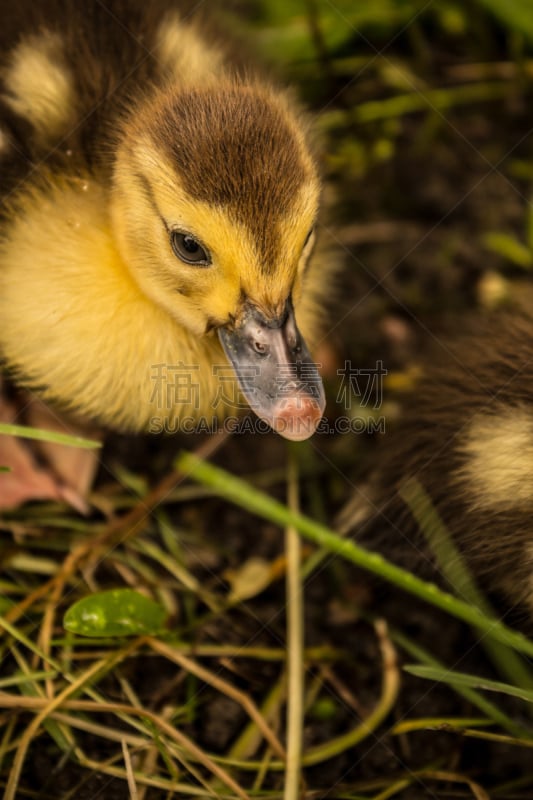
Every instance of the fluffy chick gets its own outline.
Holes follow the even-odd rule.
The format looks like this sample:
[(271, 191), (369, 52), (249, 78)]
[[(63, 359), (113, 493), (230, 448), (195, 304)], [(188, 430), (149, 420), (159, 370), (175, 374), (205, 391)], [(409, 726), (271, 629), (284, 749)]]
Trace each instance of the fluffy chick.
[(55, 408), (106, 427), (126, 431), (146, 431), (157, 418), (176, 431), (186, 421), (234, 414), (242, 393), (256, 413), (289, 439), (304, 439), (315, 430), (324, 408), (323, 386), (304, 339), (316, 341), (330, 277), (324, 265), (310, 263), (320, 192), (316, 166), (307, 141), (306, 126), (291, 97), (246, 71), (186, 2), (126, 0), (80, 3), (69, 0), (19, 1), (4, 12), (0, 43), (0, 174), (3, 197), (0, 233), (0, 352), (11, 377)]
[[(533, 321), (523, 314), (502, 314), (478, 323), (476, 332), (447, 341), (423, 365), (420, 380), (407, 400), (400, 421), (383, 438), (378, 449), (379, 465), (368, 484), (359, 488), (340, 516), (340, 527), (351, 530), (361, 543), (430, 578), (438, 578), (438, 568), (404, 494), (409, 481), (415, 479), (426, 493), (471, 570), (484, 589), (533, 614), (533, 348), (532, 339)], [(431, 535), (439, 536), (439, 524), (434, 520), (427, 520)]]

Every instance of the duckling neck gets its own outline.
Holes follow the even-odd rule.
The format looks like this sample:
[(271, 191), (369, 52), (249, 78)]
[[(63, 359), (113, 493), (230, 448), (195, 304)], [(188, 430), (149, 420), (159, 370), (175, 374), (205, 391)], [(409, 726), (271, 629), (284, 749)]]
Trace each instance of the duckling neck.
[[(50, 187), (27, 195), (14, 213), (0, 248), (0, 349), (7, 364), (27, 386), (39, 391), (44, 399), (115, 428), (134, 430), (149, 429), (155, 419), (164, 419), (175, 430), (179, 419), (221, 414), (215, 403), (218, 379), (212, 365), (226, 363), (215, 338), (198, 339), (144, 295), (131, 276), (116, 247), (107, 219), (105, 190), (93, 182), (75, 181), (62, 187)], [(177, 368), (189, 376), (190, 392), (173, 393), (167, 384), (177, 381)]]

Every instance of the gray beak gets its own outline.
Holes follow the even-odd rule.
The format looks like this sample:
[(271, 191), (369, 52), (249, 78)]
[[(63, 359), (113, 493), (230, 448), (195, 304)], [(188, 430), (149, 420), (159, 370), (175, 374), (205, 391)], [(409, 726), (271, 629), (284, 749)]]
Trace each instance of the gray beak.
[(223, 348), (234, 369), (242, 392), (253, 411), (276, 431), (287, 439), (298, 441), (309, 438), (315, 431), (322, 417), (325, 406), (325, 397), (321, 378), (297, 327), (292, 306), (288, 302), (281, 318), (266, 319), (254, 305), (246, 303), (235, 327), (227, 326), (219, 329), (219, 337)]

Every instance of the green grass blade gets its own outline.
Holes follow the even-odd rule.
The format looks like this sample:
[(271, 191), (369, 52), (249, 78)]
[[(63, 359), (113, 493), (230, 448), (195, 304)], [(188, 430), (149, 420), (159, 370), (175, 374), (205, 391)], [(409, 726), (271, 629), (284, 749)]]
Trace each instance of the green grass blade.
[[(456, 684), (452, 687), (456, 692), (484, 714), (493, 723), (499, 725), (514, 737), (523, 738), (530, 735), (529, 731), (519, 724), (481, 693), (470, 687)], [(437, 659), (418, 644), (414, 642), (401, 631), (391, 628), (389, 632), (393, 642), (400, 647), (413, 658), (417, 659), (420, 663), (417, 667), (423, 665), (449, 674), (449, 670)]]
[(343, 538), (323, 525), (290, 510), (277, 501), (243, 481), (189, 453), (182, 453), (176, 464), (177, 468), (198, 482), (209, 486), (220, 496), (240, 506), (281, 526), (293, 525), (305, 538), (360, 567), (383, 578), (387, 581), (483, 631), (488, 636), (533, 657), (533, 642), (520, 633), (509, 628), (500, 621), (485, 615), (478, 609), (387, 561), (380, 555), (366, 551), (351, 541)]
[(101, 447), (101, 442), (99, 442), (72, 435), (24, 426), (5, 423), (0, 423), (0, 435), (8, 435), (70, 446), (88, 449), (96, 449)]
[(533, 690), (524, 689), (498, 681), (487, 679), (483, 677), (453, 671), (445, 669), (422, 665), (406, 665), (402, 668), (407, 672), (415, 676), (441, 683), (445, 683), (450, 685), (470, 688), (502, 693), (508, 695), (533, 703)]
[(531, 42), (533, 42), (533, 11), (531, 0), (506, 0), (506, 3), (501, 0), (479, 0), (477, 1), (492, 13), (506, 26), (522, 34)]
[[(429, 496), (418, 480), (410, 478), (400, 486), (400, 495), (411, 511), (435, 556), (441, 572), (456, 594), (482, 611), (485, 615), (495, 617), (494, 612), (487, 600), (476, 584), (450, 533), (442, 521)], [(529, 668), (516, 652), (489, 637), (482, 637), (481, 643), (490, 658), (503, 677), (523, 688), (533, 688), (533, 676)]]

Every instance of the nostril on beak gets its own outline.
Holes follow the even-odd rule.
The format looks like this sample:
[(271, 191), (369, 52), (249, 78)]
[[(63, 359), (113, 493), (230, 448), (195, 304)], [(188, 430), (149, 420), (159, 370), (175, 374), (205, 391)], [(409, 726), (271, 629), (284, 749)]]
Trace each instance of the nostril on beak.
[(251, 344), (253, 349), (256, 353), (260, 355), (264, 355), (268, 354), (269, 350), (268, 345), (262, 342), (256, 340), (252, 340)]

